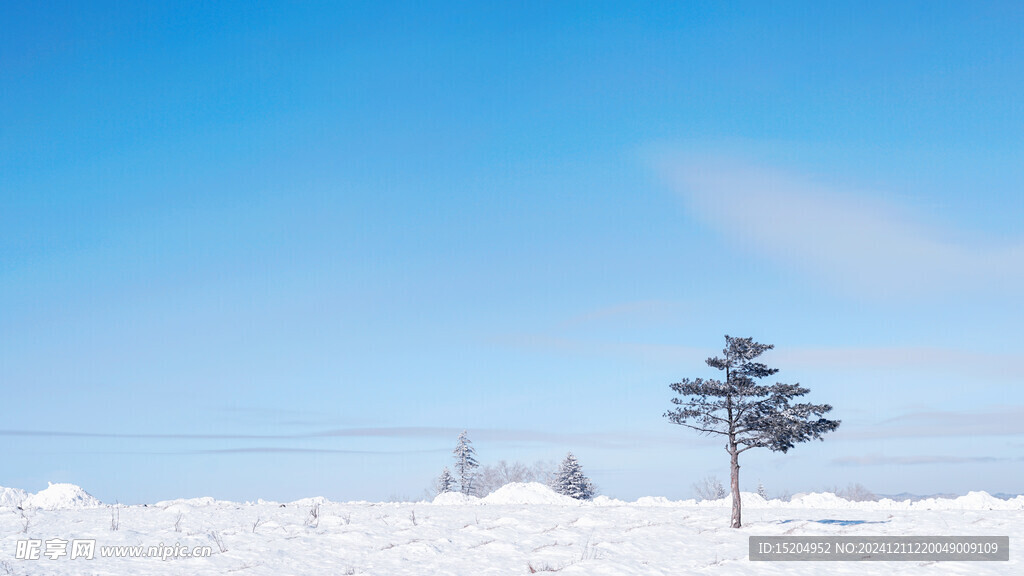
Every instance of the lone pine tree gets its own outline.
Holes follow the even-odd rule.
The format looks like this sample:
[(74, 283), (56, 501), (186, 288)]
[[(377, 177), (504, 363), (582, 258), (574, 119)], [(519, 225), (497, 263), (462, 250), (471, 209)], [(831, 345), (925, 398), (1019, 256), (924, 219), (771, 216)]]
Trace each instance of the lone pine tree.
[(761, 385), (756, 382), (779, 371), (753, 360), (775, 346), (757, 343), (750, 338), (733, 338), (727, 335), (723, 358), (715, 357), (706, 359), (708, 366), (725, 371), (725, 380), (685, 379), (669, 386), (682, 397), (671, 398), (676, 407), (663, 415), (672, 423), (688, 427), (701, 433), (727, 436), (725, 448), (731, 459), (732, 528), (741, 528), (741, 505), (739, 487), (739, 454), (752, 448), (764, 447), (785, 453), (796, 444), (821, 437), (839, 426), (840, 422), (821, 418), (833, 408), (828, 404), (791, 403), (792, 399), (805, 395), (809, 390), (796, 384)]
[(471, 495), (473, 488), (473, 481), (475, 478), (475, 470), (479, 465), (476, 459), (476, 454), (475, 449), (471, 446), (472, 442), (468, 439), (467, 431), (464, 430), (458, 437), (457, 445), (453, 452), (455, 460), (455, 471), (458, 478), (461, 492), (467, 495)]

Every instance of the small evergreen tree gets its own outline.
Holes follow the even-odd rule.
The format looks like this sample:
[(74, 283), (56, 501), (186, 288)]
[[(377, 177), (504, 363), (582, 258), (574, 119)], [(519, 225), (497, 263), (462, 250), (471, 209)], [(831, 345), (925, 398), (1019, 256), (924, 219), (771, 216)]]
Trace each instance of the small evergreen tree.
[(581, 500), (588, 500), (593, 497), (595, 491), (590, 479), (585, 476), (580, 465), (574, 455), (570, 452), (563, 461), (553, 481), (553, 488), (557, 493)]
[(467, 431), (464, 430), (458, 437), (457, 445), (453, 452), (455, 459), (455, 470), (460, 486), (460, 490), (463, 494), (470, 495), (473, 493), (473, 483), (475, 476), (475, 470), (479, 465), (476, 459), (476, 454), (475, 449), (471, 446), (472, 442), (468, 439)]
[(763, 498), (763, 499), (767, 500), (769, 499), (762, 483), (759, 481), (757, 489), (757, 494)]
[(446, 466), (436, 483), (436, 491), (438, 495), (441, 494), (454, 491), (455, 480)]

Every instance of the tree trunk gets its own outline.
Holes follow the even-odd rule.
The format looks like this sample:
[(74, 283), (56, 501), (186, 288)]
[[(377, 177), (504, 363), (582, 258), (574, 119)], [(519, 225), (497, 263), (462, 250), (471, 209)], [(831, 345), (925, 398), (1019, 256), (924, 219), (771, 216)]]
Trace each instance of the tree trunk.
[(741, 528), (741, 505), (739, 485), (739, 475), (738, 452), (736, 444), (732, 444), (729, 451), (731, 456), (731, 481), (732, 507), (731, 528)]

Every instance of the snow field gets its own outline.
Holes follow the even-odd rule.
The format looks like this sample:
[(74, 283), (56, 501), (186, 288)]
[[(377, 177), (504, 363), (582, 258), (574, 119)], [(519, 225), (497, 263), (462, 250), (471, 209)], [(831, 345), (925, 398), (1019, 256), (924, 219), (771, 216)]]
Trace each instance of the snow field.
[[(451, 575), (521, 574), (630, 575), (634, 574), (811, 575), (826, 574), (889, 575), (962, 574), (999, 575), (1024, 573), (1018, 554), (1024, 544), (1024, 509), (962, 509), (970, 503), (987, 504), (980, 492), (955, 505), (955, 500), (945, 501), (945, 509), (883, 509), (856, 502), (842, 506), (822, 495), (810, 495), (791, 506), (773, 505), (774, 501), (744, 508), (744, 529), (730, 530), (728, 500), (706, 503), (655, 501), (624, 503), (605, 498), (592, 503), (569, 501), (538, 484), (510, 485), (480, 500), (447, 493), (430, 502), (404, 503), (330, 502), (317, 497), (281, 505), (275, 502), (237, 503), (201, 498), (160, 502), (151, 506), (119, 506), (119, 530), (111, 531), (111, 507), (74, 507), (59, 509), (0, 507), (0, 573), (20, 574), (226, 574), (257, 575), (298, 574)], [(936, 563), (906, 562), (748, 562), (747, 543), (749, 535), (1010, 535), (1011, 562)], [(96, 538), (96, 559), (15, 560), (17, 539)], [(210, 558), (100, 558), (100, 546), (127, 545), (162, 545), (212, 546)], [(874, 523), (846, 526), (816, 522), (825, 519), (854, 520)], [(319, 505), (319, 521), (311, 521), (311, 510)]]

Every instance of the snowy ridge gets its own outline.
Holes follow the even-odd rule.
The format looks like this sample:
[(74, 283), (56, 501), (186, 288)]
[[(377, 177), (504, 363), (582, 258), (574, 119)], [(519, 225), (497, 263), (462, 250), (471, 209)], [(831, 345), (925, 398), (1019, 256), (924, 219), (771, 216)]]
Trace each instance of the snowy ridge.
[(20, 505), (24, 508), (37, 508), (51, 510), (74, 508), (88, 508), (101, 506), (104, 504), (77, 485), (64, 483), (49, 483), (48, 488), (24, 498)]
[[(678, 574), (762, 576), (765, 565), (749, 561), (749, 535), (895, 536), (917, 534), (981, 536), (1009, 534), (1014, 548), (1024, 530), (1024, 514), (1019, 510), (987, 510), (987, 505), (1024, 506), (1024, 498), (1004, 502), (984, 493), (911, 505), (895, 502), (849, 502), (829, 494), (800, 494), (791, 502), (764, 499), (745, 493), (745, 529), (729, 529), (729, 498), (705, 502), (651, 497), (628, 503), (600, 495), (589, 502), (568, 499), (539, 484), (510, 485), (482, 499), (449, 492), (429, 502), (332, 502), (316, 497), (279, 505), (272, 502), (239, 503), (203, 498), (164, 501), (160, 506), (132, 505), (119, 510), (122, 529), (112, 530), (114, 510), (82, 507), (20, 513), (8, 507), (0, 516), (0, 547), (9, 557), (23, 539), (97, 539), (97, 546), (146, 546), (170, 542), (210, 548), (211, 556), (163, 562), (145, 558), (101, 557), (88, 561), (88, 573), (204, 576), (286, 574), (317, 576), (324, 574), (386, 574), (390, 576), (419, 576), (423, 574), (540, 574), (639, 576)], [(18, 575), (78, 576), (86, 565), (77, 560), (17, 562)], [(826, 573), (847, 576), (892, 576), (892, 563), (831, 563)], [(1024, 574), (1023, 560), (1011, 555), (1009, 562), (975, 562), (962, 573), (977, 576)], [(787, 576), (821, 576), (821, 564), (793, 562), (776, 571)], [(909, 566), (905, 574), (936, 575), (934, 566)], [(69, 484), (46, 489), (44, 497), (68, 492)], [(906, 511), (872, 509), (905, 505)], [(310, 505), (323, 504), (313, 515)]]
[(590, 502), (591, 505), (598, 506), (621, 506), (628, 505), (631, 503), (611, 498), (604, 495), (600, 495), (593, 498)]
[[(899, 501), (884, 499), (876, 501), (850, 501), (829, 492), (815, 493), (803, 493), (795, 495), (788, 501), (775, 499), (766, 500), (756, 493), (740, 492), (743, 509), (793, 508), (869, 510), (1024, 510), (1024, 495), (1007, 500), (999, 499), (983, 491), (977, 491), (953, 499), (931, 498), (914, 501), (909, 500)], [(732, 500), (729, 496), (723, 499), (698, 501), (692, 500), (672, 501), (662, 497), (642, 497), (633, 504), (638, 506), (703, 507), (731, 507)], [(608, 500), (619, 506), (628, 503)]]
[[(931, 498), (915, 501), (906, 500), (898, 501), (887, 499), (857, 502), (849, 501), (829, 493), (813, 493), (794, 496), (789, 503), (781, 503), (781, 507), (829, 508), (843, 508), (865, 510), (1024, 510), (1024, 497), (1020, 496), (1007, 500), (998, 499), (983, 491), (977, 491), (952, 499)], [(768, 507), (780, 507), (773, 501), (769, 501)], [(747, 504), (745, 495), (743, 505)]]
[(322, 505), (328, 503), (329, 501), (326, 497), (320, 496), (315, 497), (303, 498), (289, 503), (293, 505), (305, 507), (317, 505)]
[(0, 507), (15, 507), (20, 506), (22, 502), (28, 495), (25, 491), (17, 488), (0, 487)]
[(673, 501), (665, 497), (657, 496), (640, 497), (634, 504), (638, 506), (692, 506), (697, 505), (697, 501), (693, 500)]
[(155, 507), (166, 508), (177, 505), (192, 506), (208, 506), (220, 503), (224, 503), (231, 504), (231, 502), (222, 501), (218, 501), (211, 497), (199, 497), (195, 498), (182, 498), (156, 502)]
[[(952, 499), (936, 498), (896, 501), (888, 498), (875, 501), (849, 501), (829, 492), (796, 494), (788, 501), (776, 499), (767, 500), (754, 492), (741, 492), (743, 509), (788, 509), (797, 508), (816, 509), (881, 511), (888, 510), (1024, 510), (1024, 496), (1007, 499), (999, 499), (982, 490)], [(484, 505), (536, 505), (674, 507), (731, 508), (731, 496), (716, 500), (672, 500), (659, 496), (642, 497), (633, 502), (620, 500), (601, 495), (589, 501), (582, 501), (558, 494), (549, 487), (539, 483), (509, 483), (483, 498), (465, 495), (459, 492), (446, 492), (435, 497), (429, 504), (449, 506)], [(176, 504), (197, 507), (217, 505), (238, 505), (233, 502), (204, 497), (157, 502), (156, 506), (166, 508)], [(323, 496), (297, 500), (289, 504), (301, 506), (333, 503)], [(364, 500), (347, 504), (373, 504)], [(260, 500), (258, 504), (277, 504)]]
[[(788, 501), (776, 499), (767, 500), (752, 492), (741, 492), (743, 509), (785, 509), (790, 508), (879, 511), (892, 510), (1024, 510), (1024, 494), (1008, 499), (997, 498), (984, 491), (972, 491), (966, 495), (953, 498), (931, 498), (899, 501), (887, 498), (874, 501), (850, 501), (829, 492), (796, 494)], [(538, 482), (507, 484), (483, 498), (465, 495), (459, 492), (446, 492), (435, 497), (429, 504), (450, 506), (473, 505), (542, 505), (672, 507), (725, 508), (731, 507), (731, 497), (714, 500), (672, 500), (659, 496), (642, 497), (633, 502), (620, 500), (601, 495), (588, 501), (578, 500), (558, 494), (549, 487)], [(83, 508), (104, 506), (102, 502), (77, 485), (64, 483), (49, 483), (48, 488), (32, 495), (19, 488), (0, 487), (0, 507), (16, 507), (48, 509)], [(181, 510), (214, 506), (239, 506), (244, 504), (208, 497), (166, 500), (157, 502), (154, 507)], [(327, 505), (334, 502), (322, 496), (298, 499), (288, 504), (297, 506)], [(255, 502), (244, 502), (248, 506), (279, 504), (261, 499)], [(375, 503), (354, 500), (346, 504), (371, 505)]]

